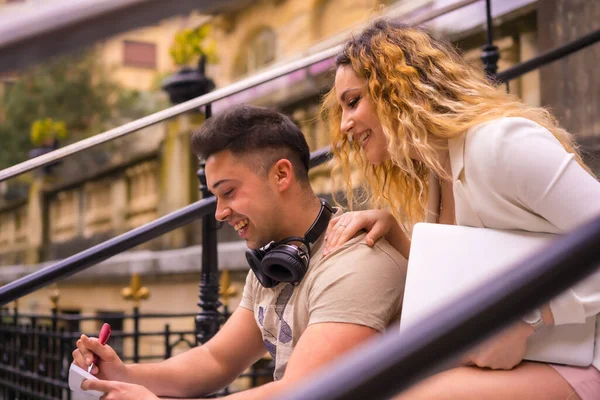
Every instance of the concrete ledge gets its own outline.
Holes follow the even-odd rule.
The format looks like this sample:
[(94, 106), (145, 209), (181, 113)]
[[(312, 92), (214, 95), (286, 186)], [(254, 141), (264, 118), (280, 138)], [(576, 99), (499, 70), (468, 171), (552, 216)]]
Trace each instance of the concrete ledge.
[[(68, 282), (77, 282), (129, 278), (132, 273), (136, 272), (143, 276), (153, 276), (187, 274), (191, 273), (197, 274), (201, 271), (202, 246), (193, 246), (187, 248), (164, 251), (130, 251), (115, 256), (69, 278)], [(249, 269), (244, 255), (247, 248), (244, 241), (218, 243), (219, 270), (245, 271)], [(22, 265), (0, 266), (0, 280), (4, 282), (10, 282), (56, 263), (56, 260), (43, 263), (31, 265)]]

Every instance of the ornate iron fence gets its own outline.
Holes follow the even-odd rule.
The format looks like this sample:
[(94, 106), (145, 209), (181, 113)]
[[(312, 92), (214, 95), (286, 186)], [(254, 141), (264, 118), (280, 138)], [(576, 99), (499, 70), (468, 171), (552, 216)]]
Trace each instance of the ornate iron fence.
[[(178, 350), (194, 347), (197, 343), (194, 325), (195, 313), (179, 314), (142, 314), (136, 306), (131, 314), (106, 314), (90, 316), (63, 314), (54, 309), (51, 314), (42, 314), (20, 313), (18, 309), (0, 309), (0, 400), (56, 400), (71, 399), (71, 392), (68, 387), (67, 379), (72, 357), (72, 353), (81, 334), (80, 324), (85, 321), (96, 322), (99, 326), (104, 322), (120, 321), (115, 326), (121, 329), (112, 331), (110, 343), (124, 362), (134, 362), (157, 361), (171, 357)], [(214, 395), (216, 397), (234, 392), (238, 388), (246, 388), (258, 386), (272, 380), (273, 368), (271, 359), (261, 359), (236, 380), (235, 384)], [(144, 341), (149, 339), (163, 342), (159, 352), (143, 351)], [(162, 325), (162, 329), (144, 331), (140, 329), (141, 323), (152, 319), (161, 321), (155, 325)], [(176, 330), (171, 328), (172, 324), (178, 320), (188, 321), (191, 329)], [(222, 307), (223, 322), (231, 315), (226, 307)], [(134, 327), (132, 331), (125, 331), (122, 327), (128, 324)], [(97, 336), (97, 332), (83, 332), (91, 336)]]
[[(175, 346), (182, 344), (189, 345), (205, 341), (214, 335), (228, 315), (218, 301), (218, 276), (214, 212), (215, 198), (207, 198), (34, 273), (0, 288), (0, 305), (6, 304), (33, 291), (91, 266), (107, 258), (199, 218), (203, 218), (203, 259), (200, 286), (200, 307), (202, 311), (197, 315), (165, 314), (144, 315), (135, 310), (133, 314), (119, 318), (133, 318), (134, 332), (115, 332), (113, 337), (132, 341), (131, 356), (126, 350), (129, 346), (123, 346), (123, 360), (136, 361), (170, 357)], [(91, 319), (100, 321), (110, 317), (106, 315), (90, 317), (68, 316), (55, 312), (51, 315), (27, 315), (5, 309), (0, 314), (0, 399), (71, 399), (66, 380), (72, 350), (79, 334), (69, 323)], [(0, 172), (0, 182), (7, 179), (107, 141), (117, 138), (159, 121), (204, 106), (208, 118), (212, 102), (331, 57), (339, 51), (336, 47), (323, 52), (258, 75), (187, 102), (10, 168)], [(381, 358), (370, 357), (364, 364), (371, 370), (360, 379), (351, 379), (359, 369), (356, 364), (348, 364), (345, 370), (334, 367), (318, 381), (293, 394), (284, 394), (281, 398), (364, 398), (363, 393), (368, 393), (369, 398), (382, 398), (395, 391), (402, 389), (392, 364), (393, 360), (382, 369)], [(490, 77), (501, 83), (600, 41), (600, 31), (597, 30), (578, 40), (550, 51), (508, 70), (496, 74), (497, 49), (493, 46), (490, 0), (486, 0), (488, 43), (484, 48), (483, 61)], [(172, 331), (168, 323), (162, 332), (140, 332), (139, 323), (142, 318), (191, 318), (195, 316), (195, 331)], [(427, 353), (436, 355), (436, 360), (425, 360), (420, 370), (399, 352), (390, 352), (388, 347), (381, 351), (400, 359), (399, 363), (415, 374), (434, 364), (443, 353), (431, 350), (437, 337), (418, 336), (425, 342), (418, 348)], [(165, 352), (159, 356), (139, 355), (140, 339), (151, 336), (164, 337)], [(484, 329), (483, 324), (477, 329), (467, 330), (469, 336), (456, 327), (449, 326), (446, 332), (438, 326), (429, 331), (444, 334), (442, 340), (457, 332), (468, 342), (472, 342)], [(253, 387), (272, 374), (268, 360), (254, 366), (248, 376)], [(515, 315), (485, 312), (480, 315), (494, 315), (495, 320), (485, 326), (488, 332)], [(311, 166), (324, 161), (328, 155), (327, 148), (312, 154)], [(519, 305), (524, 311), (529, 298), (529, 307), (543, 297), (530, 298), (530, 292)], [(564, 249), (564, 255), (582, 256), (581, 248)], [(498, 306), (504, 304), (498, 295), (493, 298), (488, 296), (487, 300)], [(564, 266), (548, 263), (548, 269), (557, 271)], [(557, 289), (553, 287), (544, 292), (546, 298)], [(583, 239), (591, 240), (599, 235), (597, 231)], [(465, 313), (462, 319), (475, 318), (473, 313)], [(518, 281), (533, 285), (536, 279)], [(476, 1), (461, 1), (462, 6)], [(433, 19), (433, 15), (422, 20)], [(332, 392), (342, 393), (339, 397)], [(333, 374), (339, 375), (335, 380)]]

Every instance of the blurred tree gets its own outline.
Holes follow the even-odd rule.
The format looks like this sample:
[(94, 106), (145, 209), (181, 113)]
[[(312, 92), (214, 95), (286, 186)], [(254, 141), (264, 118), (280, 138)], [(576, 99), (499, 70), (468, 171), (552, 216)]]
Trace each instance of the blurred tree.
[(214, 39), (210, 38), (211, 25), (205, 24), (194, 29), (188, 28), (176, 33), (174, 40), (170, 48), (169, 52), (174, 63), (180, 66), (190, 66), (196, 64), (201, 56), (205, 57), (208, 63), (217, 63), (216, 43)]
[(110, 79), (108, 70), (101, 65), (94, 51), (78, 54), (59, 57), (46, 64), (35, 67), (20, 74), (17, 81), (5, 93), (0, 102), (0, 106), (3, 110), (4, 120), (0, 122), (0, 170), (26, 160), (29, 152), (35, 146), (30, 139), (30, 134), (35, 131), (35, 123), (49, 118), (64, 123), (63, 127), (69, 134), (69, 141), (76, 141), (132, 119), (141, 117), (153, 111), (146, 103), (141, 101), (139, 92), (124, 89)]
[(65, 121), (56, 121), (51, 118), (46, 118), (34, 121), (31, 127), (30, 138), (32, 143), (39, 146), (48, 142), (52, 142), (56, 140), (63, 140), (67, 138), (67, 131)]

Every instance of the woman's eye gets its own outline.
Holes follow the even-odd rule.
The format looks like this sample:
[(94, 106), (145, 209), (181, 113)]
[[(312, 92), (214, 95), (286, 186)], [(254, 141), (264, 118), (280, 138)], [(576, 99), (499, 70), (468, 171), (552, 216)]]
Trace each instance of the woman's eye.
[(354, 108), (357, 104), (360, 99), (360, 97), (357, 97), (353, 99), (348, 102), (348, 106), (352, 108)]
[(234, 190), (232, 189), (224, 193), (224, 197), (230, 197), (230, 196)]

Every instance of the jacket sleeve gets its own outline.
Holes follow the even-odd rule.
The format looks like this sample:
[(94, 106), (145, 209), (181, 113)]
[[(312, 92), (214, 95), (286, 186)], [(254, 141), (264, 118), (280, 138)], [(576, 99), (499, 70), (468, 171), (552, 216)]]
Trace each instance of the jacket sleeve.
[[(527, 209), (547, 220), (564, 232), (568, 232), (591, 219), (600, 215), (600, 183), (577, 162), (574, 155), (567, 152), (557, 139), (545, 128), (529, 120), (519, 118), (513, 120), (509, 127), (495, 137), (494, 160), (506, 173), (499, 173), (498, 187)], [(551, 301), (550, 306), (556, 324), (583, 323), (585, 319), (600, 312), (600, 270)]]

